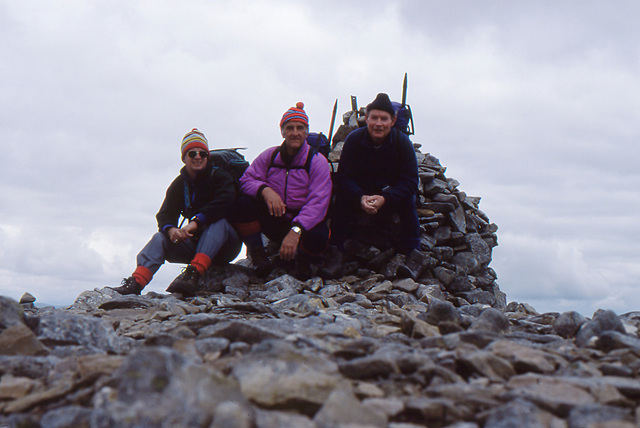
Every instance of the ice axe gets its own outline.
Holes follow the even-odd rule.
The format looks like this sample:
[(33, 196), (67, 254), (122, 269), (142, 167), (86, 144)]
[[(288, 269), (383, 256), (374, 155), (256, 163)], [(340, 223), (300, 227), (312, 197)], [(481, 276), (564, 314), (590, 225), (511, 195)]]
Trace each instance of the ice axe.
[(334, 145), (332, 142), (332, 137), (334, 126), (337, 111), (337, 107), (338, 101), (336, 98), (336, 100), (333, 107), (332, 117), (328, 136), (330, 146), (333, 150)]

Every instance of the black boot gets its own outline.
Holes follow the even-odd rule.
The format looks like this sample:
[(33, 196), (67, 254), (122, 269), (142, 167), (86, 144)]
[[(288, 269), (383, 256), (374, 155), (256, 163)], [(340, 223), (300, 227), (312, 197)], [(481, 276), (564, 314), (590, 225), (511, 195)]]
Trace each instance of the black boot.
[(317, 272), (317, 266), (313, 263), (318, 261), (318, 258), (307, 254), (300, 251), (296, 256), (294, 263), (294, 267), (291, 275), (295, 278), (301, 281), (306, 281), (315, 276)]
[(179, 276), (175, 278), (166, 290), (167, 292), (174, 293), (178, 293), (185, 297), (190, 297), (195, 296), (199, 288), (198, 283), (200, 275), (197, 269), (193, 265), (188, 265)]
[(343, 275), (344, 267), (346, 260), (344, 253), (337, 248), (338, 247), (331, 246), (324, 256), (324, 262), (318, 273), (322, 278), (331, 279), (335, 279), (339, 278)]
[(270, 273), (272, 266), (266, 254), (264, 247), (260, 245), (261, 246), (256, 246), (248, 247), (248, 254), (254, 268), (254, 272), (258, 277), (263, 278), (267, 276)]
[(428, 256), (418, 250), (413, 250), (406, 258), (405, 263), (397, 268), (396, 276), (402, 278), (410, 278), (414, 280), (418, 279), (424, 270), (427, 260)]
[(130, 294), (140, 295), (142, 290), (145, 287), (141, 285), (132, 277), (128, 277), (123, 279), (119, 287), (108, 287), (122, 295), (132, 295)]

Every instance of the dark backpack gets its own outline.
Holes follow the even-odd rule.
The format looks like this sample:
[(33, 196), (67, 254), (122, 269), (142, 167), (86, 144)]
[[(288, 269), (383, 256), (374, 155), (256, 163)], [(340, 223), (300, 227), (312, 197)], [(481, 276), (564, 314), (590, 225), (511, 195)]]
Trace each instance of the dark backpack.
[(396, 112), (396, 122), (393, 127), (408, 135), (413, 135), (413, 120), (411, 111), (410, 106), (406, 105), (403, 106), (401, 103), (396, 102), (392, 102), (393, 107)]
[(327, 158), (331, 149), (331, 145), (328, 138), (322, 132), (318, 133), (312, 132), (307, 135), (307, 142), (312, 149), (316, 148), (315, 152), (320, 153)]
[(217, 149), (211, 150), (209, 159), (214, 170), (219, 168), (225, 171), (231, 175), (238, 190), (240, 186), (239, 181), (245, 171), (248, 167), (249, 163), (242, 154), (241, 154), (236, 151), (245, 148), (231, 148), (227, 149)]

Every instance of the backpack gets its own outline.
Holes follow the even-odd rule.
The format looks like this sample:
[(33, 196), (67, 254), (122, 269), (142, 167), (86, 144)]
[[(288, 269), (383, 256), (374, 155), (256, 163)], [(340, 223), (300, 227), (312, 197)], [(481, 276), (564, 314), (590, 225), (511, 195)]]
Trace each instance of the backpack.
[(310, 147), (316, 149), (315, 152), (322, 153), (327, 159), (331, 149), (331, 145), (328, 138), (321, 131), (320, 133), (310, 132), (307, 137), (307, 142)]
[(393, 127), (408, 135), (413, 135), (413, 122), (412, 113), (409, 105), (403, 105), (397, 102), (392, 102), (393, 107), (396, 112), (396, 122)]
[(225, 171), (231, 175), (238, 191), (240, 186), (239, 181), (242, 176), (249, 165), (249, 163), (242, 154), (237, 151), (245, 148), (229, 148), (227, 149), (215, 149), (210, 151), (209, 161), (211, 162), (212, 167), (212, 171), (219, 168)]

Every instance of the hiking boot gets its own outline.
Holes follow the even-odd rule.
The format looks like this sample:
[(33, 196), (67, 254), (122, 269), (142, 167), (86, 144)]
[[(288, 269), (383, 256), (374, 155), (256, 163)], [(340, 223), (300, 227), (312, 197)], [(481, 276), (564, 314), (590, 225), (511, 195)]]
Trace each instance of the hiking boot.
[(144, 287), (137, 282), (133, 277), (129, 277), (123, 279), (119, 287), (108, 287), (122, 295), (132, 295), (130, 294), (140, 295), (142, 290)]
[(271, 263), (268, 258), (266, 254), (264, 246), (255, 246), (248, 248), (249, 257), (251, 260), (254, 270), (255, 275), (262, 278), (266, 277), (270, 272), (272, 267)]
[(175, 278), (166, 290), (168, 293), (178, 293), (185, 297), (190, 297), (195, 296), (199, 288), (198, 283), (200, 275), (197, 269), (193, 265), (188, 265), (179, 276)]
[(423, 253), (417, 250), (413, 250), (405, 259), (405, 263), (399, 266), (396, 271), (396, 276), (400, 278), (410, 278), (416, 280), (422, 273), (425, 267), (428, 257)]
[(308, 257), (299, 254), (296, 258), (294, 262), (294, 266), (291, 272), (291, 276), (301, 281), (306, 281), (314, 276), (313, 267), (311, 261)]
[(324, 260), (323, 266), (319, 269), (318, 274), (322, 277), (328, 279), (336, 279), (341, 277), (343, 273), (346, 260), (343, 252), (332, 246), (329, 249), (325, 255)]

